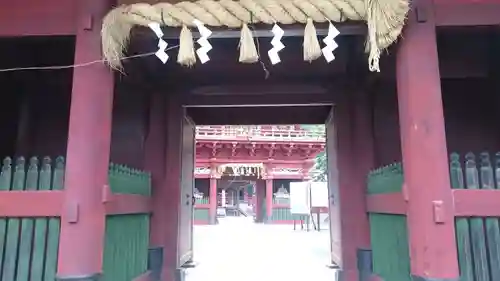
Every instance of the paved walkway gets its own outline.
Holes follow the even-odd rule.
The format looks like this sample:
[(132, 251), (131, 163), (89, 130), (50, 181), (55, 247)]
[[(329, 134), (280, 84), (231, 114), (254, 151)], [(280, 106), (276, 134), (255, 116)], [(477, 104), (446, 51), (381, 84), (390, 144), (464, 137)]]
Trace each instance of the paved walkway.
[(282, 281), (296, 280), (335, 281), (335, 271), (326, 267), (329, 261), (329, 230), (322, 230), (322, 232), (293, 230), (293, 226), (287, 225), (272, 225), (254, 224), (250, 219), (243, 217), (239, 218), (223, 218), (218, 226), (195, 226), (194, 233), (194, 261), (199, 264), (194, 268), (187, 271), (186, 281), (205, 281), (209, 280), (226, 281)]

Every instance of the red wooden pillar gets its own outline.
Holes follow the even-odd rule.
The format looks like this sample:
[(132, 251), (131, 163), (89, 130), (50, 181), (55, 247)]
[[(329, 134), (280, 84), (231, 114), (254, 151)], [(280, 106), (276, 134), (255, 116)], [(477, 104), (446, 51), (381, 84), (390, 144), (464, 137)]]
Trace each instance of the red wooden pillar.
[(145, 168), (152, 173), (152, 200), (153, 210), (151, 218), (150, 235), (150, 244), (149, 259), (150, 269), (153, 277), (158, 279), (161, 274), (163, 255), (162, 227), (165, 223), (162, 216), (162, 212), (164, 201), (164, 196), (166, 196), (164, 179), (165, 169), (165, 138), (166, 134), (165, 129), (165, 101), (163, 96), (159, 94), (152, 94), (150, 102), (150, 108), (149, 127), (145, 145)]
[(253, 207), (255, 205), (256, 191), (256, 185), (257, 184), (253, 183), (251, 189), (251, 194), (249, 196), (249, 205), (251, 205)]
[[(337, 105), (334, 111), (333, 124), (329, 121), (327, 130), (330, 195), (330, 221), (332, 260), (340, 266), (339, 275), (339, 281), (359, 281), (359, 276), (357, 261), (357, 250), (369, 246), (369, 240), (365, 209), (365, 190), (364, 177), (356, 173), (357, 162), (355, 148), (354, 112), (352, 100), (346, 98)], [(337, 184), (332, 183), (337, 180)]]
[[(352, 175), (349, 190), (344, 191), (343, 202), (348, 202), (348, 206), (342, 207), (342, 242), (343, 257), (349, 262), (344, 263), (344, 268), (350, 271), (356, 271), (358, 275), (358, 280), (371, 280), (371, 258), (364, 257), (370, 250), (370, 229), (368, 215), (366, 209), (366, 181), (368, 173), (373, 169), (375, 164), (374, 153), (374, 140), (372, 123), (370, 111), (369, 94), (365, 91), (357, 90), (352, 95), (349, 108), (352, 110), (352, 123), (350, 124), (353, 137), (352, 141), (351, 162), (351, 171)], [(355, 220), (348, 218), (356, 218)], [(348, 213), (348, 216), (343, 215)]]
[[(107, 185), (111, 138), (113, 95), (114, 86), (113, 75), (109, 68), (103, 64), (96, 64), (74, 69), (67, 152), (67, 162), (65, 180), (65, 204), (61, 219), (61, 226), (58, 265), (58, 280), (99, 280), (102, 269), (102, 259), (105, 224), (105, 210), (102, 200), (103, 188)], [(101, 52), (100, 21), (109, 9), (107, 1), (96, 0), (78, 1), (76, 44), (75, 49), (75, 64), (101, 59)]]
[(260, 179), (256, 181), (255, 190), (255, 201), (254, 208), (256, 215), (256, 221), (258, 222), (262, 222), (264, 217), (267, 214), (263, 214), (262, 209), (264, 201), (265, 195), (265, 181)]
[(217, 172), (217, 167), (212, 165), (210, 168), (211, 170), (210, 178), (209, 197), (209, 206), (210, 224), (216, 224), (217, 219), (217, 186), (218, 180), (220, 177)]
[(246, 186), (243, 191), (244, 201), (244, 202), (249, 203), (249, 200), (248, 187)]
[(268, 176), (265, 181), (266, 203), (266, 218), (265, 218), (267, 223), (272, 223), (273, 205), (273, 179)]
[[(411, 13), (397, 56), (397, 80), (400, 126), (405, 183), (408, 199), (408, 223), (411, 264), (411, 272), (415, 280), (458, 280), (459, 275), (454, 224), (453, 204), (450, 184), (444, 119), (435, 28), (431, 0), (422, 0), (417, 3)], [(426, 16), (417, 21), (416, 14)]]
[(312, 180), (312, 178), (310, 172), (312, 168), (313, 168), (315, 164), (315, 160), (307, 160), (303, 162), (302, 167), (302, 171), (301, 173), (302, 177), (302, 181), (308, 181)]

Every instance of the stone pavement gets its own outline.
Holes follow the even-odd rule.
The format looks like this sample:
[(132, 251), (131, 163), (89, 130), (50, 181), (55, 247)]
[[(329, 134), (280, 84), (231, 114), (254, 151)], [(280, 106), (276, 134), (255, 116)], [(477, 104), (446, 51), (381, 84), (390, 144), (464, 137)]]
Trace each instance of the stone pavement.
[(274, 225), (254, 224), (250, 218), (240, 217), (228, 217), (221, 220), (220, 224), (215, 226), (194, 226), (194, 261), (199, 264), (194, 268), (186, 270), (186, 281), (208, 281), (212, 280), (223, 281), (284, 281), (293, 280), (335, 281), (335, 271), (326, 266), (329, 262), (329, 230), (325, 229), (320, 232), (312, 231), (308, 232), (299, 230), (294, 231), (292, 225)]

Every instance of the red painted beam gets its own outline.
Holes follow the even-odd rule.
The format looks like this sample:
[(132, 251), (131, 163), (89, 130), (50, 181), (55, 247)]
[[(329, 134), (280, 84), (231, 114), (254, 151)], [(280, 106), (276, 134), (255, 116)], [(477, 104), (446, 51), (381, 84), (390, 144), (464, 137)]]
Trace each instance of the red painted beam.
[[(226, 95), (186, 95), (183, 101), (183, 105), (187, 107), (233, 107), (237, 106), (240, 107), (263, 106), (295, 106), (330, 105), (335, 104), (338, 94), (330, 93), (309, 93), (307, 94), (296, 94), (292, 95), (284, 94), (276, 94), (265, 96), (264, 100), (262, 95), (247, 94), (245, 95), (236, 95), (232, 96)], [(262, 104), (263, 100), (266, 104)]]
[(435, 5), (435, 22), (437, 26), (470, 26), (493, 25), (500, 25), (500, 2), (496, 1), (485, 1), (481, 3), (471, 1), (456, 3), (458, 1), (442, 0)]
[[(287, 225), (289, 224), (291, 225), (295, 222), (292, 220), (274, 220), (270, 222), (272, 223), (270, 224), (283, 225)], [(300, 220), (298, 220), (294, 221), (298, 224), (300, 224)]]
[(273, 206), (274, 209), (288, 209), (290, 208), (290, 204), (280, 204), (274, 203)]
[(195, 207), (195, 209), (208, 209), (210, 208), (210, 204), (196, 204)]
[(326, 214), (324, 213), (329, 213), (329, 208), (327, 207), (311, 207), (311, 212), (314, 213), (319, 213), (317, 212), (321, 213)]
[(194, 220), (193, 223), (195, 225), (210, 225), (209, 221), (205, 220)]
[[(76, 33), (76, 9), (75, 5), (78, 1), (58, 0), (46, 0), (42, 1), (36, 0), (18, 0), (14, 1), (1, 1), (0, 16), (0, 37), (15, 36), (73, 35)], [(100, 30), (100, 27), (96, 20), (93, 28)]]
[(57, 217), (61, 216), (63, 201), (64, 191), (0, 191), (0, 217)]
[[(242, 83), (217, 86), (202, 86), (191, 90), (190, 95), (201, 96), (199, 95), (208, 96), (229, 96), (252, 95), (260, 96), (263, 95), (287, 94), (285, 95), (326, 94), (330, 91), (325, 87), (316, 84), (296, 83), (290, 82), (292, 83), (272, 83), (260, 84), (250, 83), (242, 84)], [(223, 127), (222, 130), (227, 129)], [(267, 132), (272, 131), (268, 129)], [(263, 132), (266, 132), (264, 128)]]
[(300, 174), (280, 174), (272, 173), (273, 180), (274, 179), (300, 179), (300, 180), (304, 178), (304, 175)]
[(500, 217), (500, 209), (497, 207), (500, 206), (500, 190), (477, 190), (457, 189), (452, 191), (454, 203), (454, 210), (455, 216), (460, 217), (468, 217), (472, 216), (479, 217)]
[(130, 214), (150, 213), (152, 209), (151, 204), (151, 199), (149, 196), (145, 196), (132, 194), (112, 194), (108, 200), (104, 202), (107, 215)]
[(382, 194), (366, 195), (366, 202), (367, 212), (370, 213), (395, 214), (402, 215), (406, 215), (407, 211), (407, 203), (404, 199), (403, 193), (390, 193)]

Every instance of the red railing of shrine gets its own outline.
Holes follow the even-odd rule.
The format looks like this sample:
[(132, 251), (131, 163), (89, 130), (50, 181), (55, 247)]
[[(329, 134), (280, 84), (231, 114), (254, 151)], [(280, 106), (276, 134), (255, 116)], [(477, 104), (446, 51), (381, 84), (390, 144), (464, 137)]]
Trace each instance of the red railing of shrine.
[(312, 141), (317, 142), (325, 142), (325, 130), (307, 130), (301, 129), (296, 126), (283, 126), (279, 127), (275, 126), (196, 126), (196, 138), (199, 140), (261, 140), (265, 141), (276, 140)]

